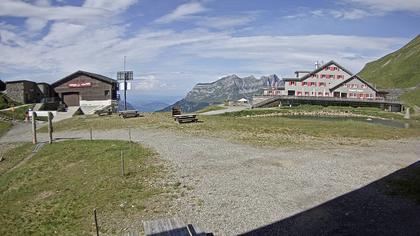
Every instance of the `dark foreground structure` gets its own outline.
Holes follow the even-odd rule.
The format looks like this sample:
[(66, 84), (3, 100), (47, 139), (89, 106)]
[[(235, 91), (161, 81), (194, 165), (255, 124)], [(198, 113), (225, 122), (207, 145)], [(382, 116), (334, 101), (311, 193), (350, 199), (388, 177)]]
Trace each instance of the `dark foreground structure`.
[[(413, 183), (417, 179), (420, 172), (420, 161), (408, 167), (404, 168), (361, 188), (343, 195), (310, 209), (274, 223), (264, 226), (243, 234), (247, 236), (276, 235), (394, 235), (420, 235), (420, 203), (415, 201), (414, 198), (409, 198), (410, 194), (396, 189), (396, 186), (403, 186), (410, 187), (409, 183)], [(412, 186), (411, 194), (415, 195), (415, 191), (419, 189)]]

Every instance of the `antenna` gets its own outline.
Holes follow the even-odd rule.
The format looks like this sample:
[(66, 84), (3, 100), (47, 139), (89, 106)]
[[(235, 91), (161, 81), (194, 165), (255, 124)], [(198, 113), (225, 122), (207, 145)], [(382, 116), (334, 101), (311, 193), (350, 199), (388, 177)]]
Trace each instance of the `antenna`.
[(133, 80), (133, 71), (126, 71), (126, 56), (124, 56), (123, 63), (124, 71), (121, 71), (117, 72), (117, 80), (123, 80), (124, 82), (124, 110), (127, 110), (127, 80)]

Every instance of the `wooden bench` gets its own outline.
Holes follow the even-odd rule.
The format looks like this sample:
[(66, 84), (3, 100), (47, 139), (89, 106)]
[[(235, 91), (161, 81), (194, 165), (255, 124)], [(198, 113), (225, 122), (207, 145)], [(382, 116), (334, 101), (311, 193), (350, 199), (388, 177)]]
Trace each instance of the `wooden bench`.
[(136, 110), (126, 110), (124, 111), (120, 111), (119, 114), (120, 117), (126, 119), (124, 118), (128, 118), (139, 117), (140, 115), (140, 113)]
[(211, 233), (206, 233), (201, 230), (195, 226), (190, 224), (186, 224), (178, 218), (173, 218), (169, 219), (162, 219), (150, 221), (143, 222), (144, 231), (146, 236), (157, 236), (155, 235), (164, 236), (205, 236), (214, 235)]
[(189, 123), (196, 122), (198, 121), (197, 116), (196, 114), (185, 114), (181, 115), (174, 115), (174, 120), (178, 122), (179, 123)]

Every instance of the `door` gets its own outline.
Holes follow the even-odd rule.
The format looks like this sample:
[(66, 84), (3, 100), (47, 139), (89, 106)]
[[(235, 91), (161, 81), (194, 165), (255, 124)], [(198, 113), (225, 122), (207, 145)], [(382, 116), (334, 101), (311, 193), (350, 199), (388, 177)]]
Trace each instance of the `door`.
[(80, 106), (80, 104), (79, 93), (64, 93), (63, 96), (63, 102), (68, 106)]
[(339, 98), (340, 96), (340, 92), (335, 92), (334, 91), (333, 96)]

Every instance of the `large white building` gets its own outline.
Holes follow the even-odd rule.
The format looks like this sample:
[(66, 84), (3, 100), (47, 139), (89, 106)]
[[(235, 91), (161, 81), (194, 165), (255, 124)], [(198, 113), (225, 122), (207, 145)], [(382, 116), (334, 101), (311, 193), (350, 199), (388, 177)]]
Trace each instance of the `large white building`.
[(264, 95), (303, 96), (312, 97), (330, 97), (356, 99), (366, 99), (373, 100), (378, 99), (378, 90), (358, 76), (353, 74), (349, 71), (334, 61), (331, 61), (323, 65), (319, 66), (313, 71), (295, 71), (296, 76), (291, 78), (283, 78), (284, 83), (285, 81), (284, 89), (275, 92), (264, 91)]

